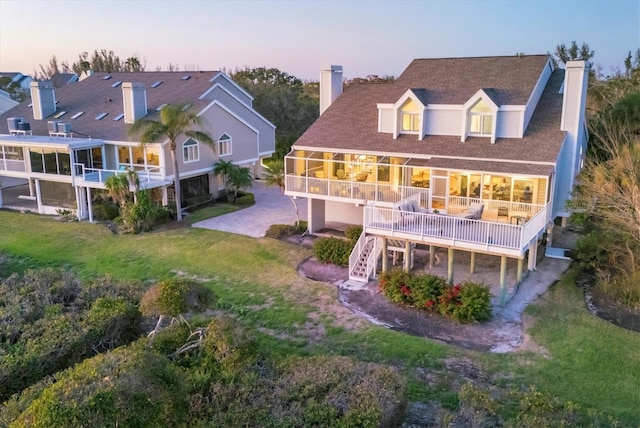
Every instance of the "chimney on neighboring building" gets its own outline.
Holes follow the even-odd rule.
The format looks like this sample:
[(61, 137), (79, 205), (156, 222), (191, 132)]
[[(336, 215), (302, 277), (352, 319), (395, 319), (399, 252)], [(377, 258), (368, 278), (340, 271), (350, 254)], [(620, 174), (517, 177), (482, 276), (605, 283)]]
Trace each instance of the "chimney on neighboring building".
[(320, 115), (339, 97), (342, 92), (343, 87), (342, 80), (342, 75), (343, 71), (342, 66), (336, 65), (330, 65), (322, 68), (320, 75)]
[(30, 82), (30, 88), (32, 103), (33, 115), (35, 120), (42, 120), (56, 111), (56, 107), (55, 90), (52, 82), (49, 81)]
[(147, 114), (147, 102), (145, 85), (142, 83), (123, 82), (122, 86), (124, 113), (124, 123), (132, 124), (137, 120), (143, 117)]

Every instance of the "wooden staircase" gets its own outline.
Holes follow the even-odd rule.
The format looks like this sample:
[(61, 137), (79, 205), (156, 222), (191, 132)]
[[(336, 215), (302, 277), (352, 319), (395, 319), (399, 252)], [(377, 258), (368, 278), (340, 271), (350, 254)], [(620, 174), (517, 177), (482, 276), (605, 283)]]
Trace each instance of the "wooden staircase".
[(375, 237), (369, 237), (359, 252), (354, 264), (350, 263), (349, 278), (352, 280), (363, 282), (368, 282), (370, 274), (368, 267), (368, 261), (370, 256), (375, 249), (375, 245), (376, 241)]

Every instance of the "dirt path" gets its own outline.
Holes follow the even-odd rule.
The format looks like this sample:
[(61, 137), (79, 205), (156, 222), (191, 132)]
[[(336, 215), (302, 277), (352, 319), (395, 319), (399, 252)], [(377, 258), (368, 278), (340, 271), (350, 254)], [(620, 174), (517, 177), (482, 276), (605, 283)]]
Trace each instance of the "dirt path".
[[(526, 336), (523, 325), (522, 315), (525, 308), (547, 290), (569, 268), (569, 260), (544, 259), (539, 263), (537, 271), (532, 272), (518, 288), (504, 308), (494, 307), (494, 317), (489, 323), (465, 325), (444, 317), (417, 309), (400, 307), (390, 302), (379, 292), (375, 280), (363, 286), (349, 286), (347, 268), (321, 263), (312, 257), (302, 262), (298, 269), (301, 275), (337, 286), (340, 300), (344, 306), (373, 323), (409, 334), (428, 338), (474, 350), (499, 353), (529, 350), (544, 352)], [(476, 278), (483, 278), (480, 272)], [(493, 270), (486, 273), (493, 275)]]

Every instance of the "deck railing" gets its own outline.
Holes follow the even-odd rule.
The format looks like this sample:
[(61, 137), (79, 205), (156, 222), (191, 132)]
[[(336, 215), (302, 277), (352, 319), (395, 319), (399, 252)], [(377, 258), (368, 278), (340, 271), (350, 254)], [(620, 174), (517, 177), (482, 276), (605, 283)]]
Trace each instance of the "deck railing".
[[(300, 193), (348, 200), (365, 205), (369, 202), (375, 202), (379, 205), (389, 206), (413, 197), (419, 198), (421, 207), (431, 208), (431, 193), (429, 188), (412, 187), (368, 182), (360, 182), (356, 180), (341, 180), (301, 176), (290, 174), (286, 176), (286, 192)], [(486, 213), (497, 212), (499, 208), (506, 208), (509, 213), (508, 217), (515, 216), (520, 216), (524, 218), (531, 217), (543, 209), (544, 205), (528, 203), (457, 196), (447, 196), (447, 205), (446, 214), (457, 214), (467, 209), (474, 202), (479, 202), (485, 206), (484, 210)]]
[(24, 172), (26, 172), (26, 165), (24, 160), (4, 159), (0, 159), (0, 171)]
[[(88, 168), (83, 164), (79, 163), (75, 163), (74, 166), (75, 177), (82, 178), (85, 182), (100, 183), (105, 184), (108, 178), (115, 175), (127, 174), (129, 170), (114, 170), (94, 168)], [(147, 167), (142, 169), (135, 168), (134, 170), (137, 174), (142, 187), (153, 180), (157, 180), (162, 178), (162, 167)]]

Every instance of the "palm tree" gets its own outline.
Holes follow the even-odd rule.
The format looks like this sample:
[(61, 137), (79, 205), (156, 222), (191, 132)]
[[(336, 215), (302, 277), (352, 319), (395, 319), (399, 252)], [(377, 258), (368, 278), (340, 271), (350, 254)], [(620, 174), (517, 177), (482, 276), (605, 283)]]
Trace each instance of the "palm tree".
[(140, 134), (140, 141), (142, 146), (156, 141), (162, 138), (168, 140), (173, 164), (174, 176), (175, 198), (178, 222), (182, 220), (180, 183), (179, 172), (179, 166), (176, 154), (177, 140), (182, 134), (200, 142), (205, 143), (211, 146), (215, 152), (215, 146), (213, 138), (207, 133), (194, 128), (202, 126), (203, 122), (201, 118), (189, 108), (189, 104), (182, 103), (180, 104), (169, 104), (160, 111), (160, 116), (159, 120), (154, 120), (142, 118), (136, 121), (129, 130), (129, 135), (135, 135)]
[(253, 179), (251, 174), (251, 170), (247, 167), (235, 166), (228, 177), (229, 184), (233, 192), (233, 200), (236, 201), (239, 192), (251, 187)]
[(221, 175), (223, 180), (227, 194), (231, 193), (230, 192), (230, 187), (229, 178), (232, 172), (237, 166), (231, 162), (233, 161), (228, 161), (221, 159), (215, 163), (213, 171), (216, 176)]
[[(285, 174), (284, 161), (281, 159), (277, 159), (265, 165), (265, 172), (263, 176), (264, 183), (269, 186), (278, 186), (284, 194), (285, 186)], [(296, 226), (299, 226), (300, 222), (298, 207), (293, 197), (289, 196), (290, 199), (294, 207), (296, 219)]]

